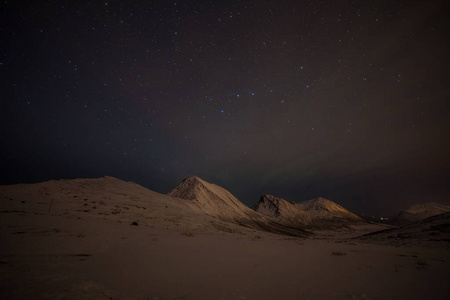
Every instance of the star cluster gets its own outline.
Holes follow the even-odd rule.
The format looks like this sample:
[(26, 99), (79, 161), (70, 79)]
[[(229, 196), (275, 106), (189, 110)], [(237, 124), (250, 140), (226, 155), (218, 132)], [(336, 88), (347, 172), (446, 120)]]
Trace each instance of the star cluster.
[(246, 204), (253, 205), (262, 193), (272, 193), (294, 202), (323, 195), (359, 213), (390, 212), (410, 204), (427, 201), (448, 202), (449, 134), (449, 44), (444, 1), (311, 1), (35, 1), (4, 1), (0, 4), (1, 28), (0, 71), (2, 75), (2, 91), (0, 130), (2, 137), (0, 183), (31, 182), (57, 178), (111, 176), (134, 181), (158, 192), (167, 192), (184, 177), (196, 175), (227, 188)]

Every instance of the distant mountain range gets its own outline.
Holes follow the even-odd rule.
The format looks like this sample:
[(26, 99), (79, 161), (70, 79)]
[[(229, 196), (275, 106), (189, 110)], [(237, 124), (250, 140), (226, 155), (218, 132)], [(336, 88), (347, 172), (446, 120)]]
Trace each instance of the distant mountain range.
[(221, 187), (207, 182), (195, 176), (183, 180), (178, 186), (168, 193), (168, 196), (184, 199), (193, 208), (206, 214), (226, 220), (233, 220), (251, 226), (262, 223), (269, 224), (282, 224), (289, 227), (298, 228), (323, 226), (328, 225), (334, 227), (342, 226), (345, 223), (360, 223), (365, 222), (364, 220), (335, 203), (329, 200), (320, 197), (300, 203), (291, 203), (281, 198), (271, 195), (266, 194), (261, 197), (254, 210), (250, 209), (236, 198), (228, 191)]
[(450, 212), (450, 206), (443, 205), (436, 203), (430, 202), (432, 203), (427, 203), (414, 205), (400, 212), (392, 219), (391, 224), (396, 225), (403, 225), (424, 219), (441, 214), (446, 212)]
[(263, 195), (257, 204), (255, 210), (260, 213), (280, 220), (285, 223), (304, 225), (315, 227), (324, 226), (331, 226), (333, 227), (340, 226), (346, 223), (361, 223), (365, 222), (363, 219), (347, 210), (341, 206), (325, 198), (319, 197), (302, 202), (294, 203), (289, 202), (281, 198), (276, 197), (272, 195)]
[[(137, 184), (110, 177), (103, 178), (56, 180), (33, 184), (0, 185), (0, 262), (1, 272), (0, 289), (4, 299), (58, 298), (65, 299), (144, 299), (148, 298), (169, 299), (293, 299), (298, 297), (320, 299), (385, 299), (447, 299), (446, 281), (449, 277), (450, 212), (398, 227), (362, 222), (359, 217), (329, 200), (318, 198), (298, 203), (292, 203), (272, 195), (263, 195), (256, 206), (256, 211), (246, 206), (225, 189), (196, 177), (186, 178), (167, 195), (154, 192)], [(427, 280), (417, 291), (417, 297), (412, 297), (411, 284)], [(162, 287), (168, 291), (175, 290), (174, 294), (153, 294)], [(402, 285), (391, 296), (384, 291), (398, 285)], [(313, 294), (304, 294), (298, 287), (313, 288)], [(438, 293), (429, 294), (435, 283), (441, 287)], [(382, 291), (372, 297), (364, 293), (372, 290)], [(357, 291), (353, 288), (364, 282), (369, 282)], [(399, 249), (379, 245), (407, 246)], [(206, 291), (202, 294), (191, 294), (198, 290)], [(378, 286), (372, 286), (378, 280), (383, 283)], [(392, 277), (400, 271), (402, 277)], [(255, 290), (248, 290), (249, 284)]]
[(236, 198), (229, 192), (223, 188), (214, 184), (209, 183), (195, 176), (185, 179), (176, 187), (172, 191), (168, 193), (168, 196), (185, 200), (184, 202), (196, 211), (227, 221), (239, 224), (239, 225), (275, 233), (280, 233), (289, 235), (300, 236), (309, 235), (301, 227), (293, 226), (265, 216), (256, 212), (245, 205)]
[[(0, 197), (4, 198), (2, 205), (4, 212), (62, 214), (79, 218), (85, 216), (112, 219), (122, 222), (136, 221), (151, 226), (159, 226), (181, 228), (207, 228), (212, 224), (230, 232), (234, 230), (224, 228), (220, 222), (269, 232), (295, 236), (307, 236), (311, 234), (308, 230), (324, 228), (336, 228), (365, 222), (363, 219), (332, 201), (319, 197), (303, 202), (293, 203), (269, 194), (261, 196), (254, 209), (249, 208), (225, 189), (194, 176), (185, 179), (169, 193), (165, 195), (154, 192), (132, 182), (127, 182), (111, 177), (87, 179), (54, 180), (41, 183), (0, 186)], [(429, 203), (414, 206), (398, 214), (394, 221), (401, 225), (450, 211), (450, 207), (434, 203)]]
[(311, 215), (295, 206), (295, 205), (281, 198), (271, 195), (266, 194), (262, 196), (257, 204), (256, 203), (255, 211), (259, 213), (279, 220), (285, 223), (296, 224), (302, 226), (306, 225), (311, 223), (312, 219)]

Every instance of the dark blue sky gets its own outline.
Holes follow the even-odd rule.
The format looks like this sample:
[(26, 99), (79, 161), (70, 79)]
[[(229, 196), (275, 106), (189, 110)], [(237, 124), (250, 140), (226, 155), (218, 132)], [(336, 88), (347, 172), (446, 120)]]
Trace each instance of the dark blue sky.
[(257, 202), (261, 194), (270, 193), (292, 201), (306, 200), (316, 196), (326, 197), (357, 213), (390, 214), (411, 204), (433, 201), (449, 204), (449, 116), (450, 110), (449, 71), (448, 5), (443, 1), (104, 1), (3, 1), (0, 5), (0, 68), (2, 93), (0, 111), (1, 154), (0, 183), (35, 182), (61, 178), (113, 176), (138, 183), (157, 192), (166, 193), (185, 177), (195, 175), (224, 187), (249, 206)]

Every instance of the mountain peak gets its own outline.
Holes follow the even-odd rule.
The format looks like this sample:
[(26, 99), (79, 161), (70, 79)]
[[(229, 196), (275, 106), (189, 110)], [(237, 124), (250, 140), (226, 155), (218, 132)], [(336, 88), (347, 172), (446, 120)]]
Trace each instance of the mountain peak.
[(320, 196), (306, 201), (309, 201), (318, 205), (322, 205), (326, 206), (329, 205), (333, 205), (333, 204), (337, 205), (337, 204), (330, 200)]
[(265, 194), (261, 196), (259, 201), (256, 206), (255, 210), (258, 212), (268, 216), (275, 217), (279, 216), (280, 214), (280, 202), (285, 201), (282, 199), (269, 194)]
[(301, 211), (291, 203), (283, 199), (269, 194), (264, 194), (266, 195), (262, 195), (259, 201), (256, 206), (255, 211), (262, 214), (270, 217), (279, 218), (287, 222), (305, 224), (309, 222), (310, 220), (309, 216), (305, 213)]
[(206, 182), (197, 176), (192, 176), (187, 178), (186, 178), (181, 181), (184, 182), (195, 183), (198, 182), (202, 183)]
[(362, 221), (362, 219), (341, 206), (332, 201), (322, 197), (318, 197), (302, 202), (295, 203), (295, 206), (300, 209), (309, 213), (313, 218), (328, 219), (339, 219), (355, 221)]
[(206, 182), (196, 176), (192, 176), (182, 180), (182, 182), (178, 185), (170, 192), (167, 194), (170, 196), (188, 200), (192, 200), (196, 198), (197, 195), (200, 190), (207, 190), (207, 187), (205, 186)]
[(214, 184), (209, 183), (196, 176), (192, 176), (183, 180), (180, 184), (167, 194), (173, 197), (189, 200), (192, 206), (210, 215), (223, 217), (227, 218), (240, 217), (246, 216), (253, 213), (252, 211), (237, 199), (229, 192), (223, 188)]
[[(266, 219), (263, 215), (257, 213), (245, 205), (236, 198), (227, 190), (217, 185), (205, 181), (196, 176), (193, 176), (185, 179), (167, 195), (169, 196), (184, 199), (187, 204), (192, 208), (208, 215), (227, 221), (231, 221), (243, 226), (259, 229), (266, 231), (297, 236), (302, 236), (306, 234), (303, 230), (299, 228), (287, 227), (270, 219)], [(265, 195), (264, 199), (277, 202), (277, 198), (271, 195)], [(280, 204), (283, 200), (280, 197)], [(296, 215), (296, 220), (299, 218)], [(299, 220), (297, 223), (301, 223)]]
[(265, 194), (261, 196), (259, 201), (262, 202), (267, 202), (271, 203), (275, 205), (277, 205), (281, 202), (279, 201), (286, 201), (283, 199), (270, 194)]

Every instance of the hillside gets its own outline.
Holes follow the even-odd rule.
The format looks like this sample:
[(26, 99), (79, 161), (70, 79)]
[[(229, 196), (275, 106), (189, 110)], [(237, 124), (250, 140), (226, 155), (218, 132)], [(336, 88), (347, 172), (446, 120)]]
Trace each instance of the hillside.
[(126, 182), (116, 178), (107, 176), (93, 179), (72, 179), (54, 180), (33, 184), (21, 184), (0, 186), (0, 196), (2, 200), (2, 211), (7, 212), (14, 212), (26, 215), (57, 216), (63, 216), (69, 218), (91, 218), (108, 219), (126, 223), (136, 222), (141, 225), (175, 228), (206, 227), (207, 219), (184, 203), (176, 199), (147, 189), (133, 182)]
[(302, 202), (295, 203), (296, 207), (301, 210), (308, 213), (310, 215), (314, 222), (321, 221), (328, 221), (351, 222), (365, 222), (363, 219), (339, 205), (334, 202), (327, 199), (320, 197), (318, 197), (313, 199)]
[(436, 203), (427, 203), (414, 205), (405, 210), (400, 212), (393, 218), (391, 223), (395, 225), (403, 225), (431, 217), (437, 215), (447, 212), (450, 212), (450, 206), (443, 205)]
[(255, 211), (262, 214), (279, 220), (284, 223), (304, 225), (311, 223), (312, 218), (309, 214), (297, 208), (296, 206), (281, 198), (266, 194), (262, 196), (257, 204), (256, 203)]
[[(186, 199), (159, 194), (134, 183), (110, 177), (93, 179), (54, 180), (35, 184), (19, 184), (0, 187), (0, 299), (231, 299), (356, 299), (448, 299), (448, 289), (446, 285), (450, 276), (448, 243), (449, 215), (437, 216), (428, 224), (404, 227), (412, 233), (395, 231), (373, 234), (378, 238), (347, 239), (368, 232), (370, 224), (351, 225), (329, 230), (323, 227), (308, 239), (303, 225), (290, 226), (281, 222), (275, 217), (295, 211), (296, 205), (267, 194), (261, 202), (277, 204), (275, 211), (270, 205), (265, 208), (274, 213), (272, 217), (266, 217), (256, 212), (247, 215), (236, 198), (221, 188), (196, 178), (193, 185), (184, 183), (178, 190)], [(434, 246), (425, 249), (411, 244), (427, 240)], [(227, 213), (221, 214), (214, 203), (218, 204)], [(399, 247), (384, 246), (386, 241)]]
[(441, 244), (446, 247), (450, 247), (450, 211), (442, 214), (437, 215), (417, 221), (398, 227), (367, 234), (360, 237), (358, 239), (363, 241), (376, 242), (384, 244), (397, 245), (431, 245), (436, 246), (437, 244)]
[(176, 187), (172, 191), (168, 193), (168, 196), (185, 200), (183, 203), (207, 215), (215, 217), (219, 219), (238, 224), (243, 226), (271, 232), (297, 236), (304, 236), (309, 234), (300, 227), (292, 224), (286, 224), (265, 216), (252, 210), (241, 202), (229, 192), (223, 188), (214, 184), (209, 183), (195, 176), (185, 179)]
[(255, 229), (280, 234), (298, 236), (305, 236), (310, 234), (300, 228), (293, 228), (266, 218), (247, 207), (226, 190), (195, 177), (185, 180), (172, 191), (168, 196), (152, 191), (132, 182), (126, 182), (116, 178), (107, 176), (93, 179), (74, 179), (54, 180), (33, 184), (21, 184), (0, 186), (1, 214), (9, 216), (22, 215), (33, 219), (59, 216), (71, 219), (103, 219), (142, 226), (170, 229), (183, 232), (238, 233), (251, 232)]
[(223, 188), (214, 184), (209, 183), (195, 176), (185, 179), (177, 186), (173, 190), (167, 194), (168, 196), (186, 200), (188, 201), (183, 202), (211, 216), (218, 216), (231, 219), (236, 218), (257, 218), (258, 216), (249, 208), (242, 203), (229, 192)]
[(260, 199), (255, 208), (256, 211), (267, 216), (275, 219), (284, 224), (289, 224), (292, 226), (306, 226), (310, 228), (334, 228), (356, 223), (364, 223), (365, 221), (361, 218), (347, 210), (341, 206), (329, 200), (320, 197), (307, 201), (295, 203), (291, 203), (281, 198), (276, 197), (272, 195), (263, 195)]

